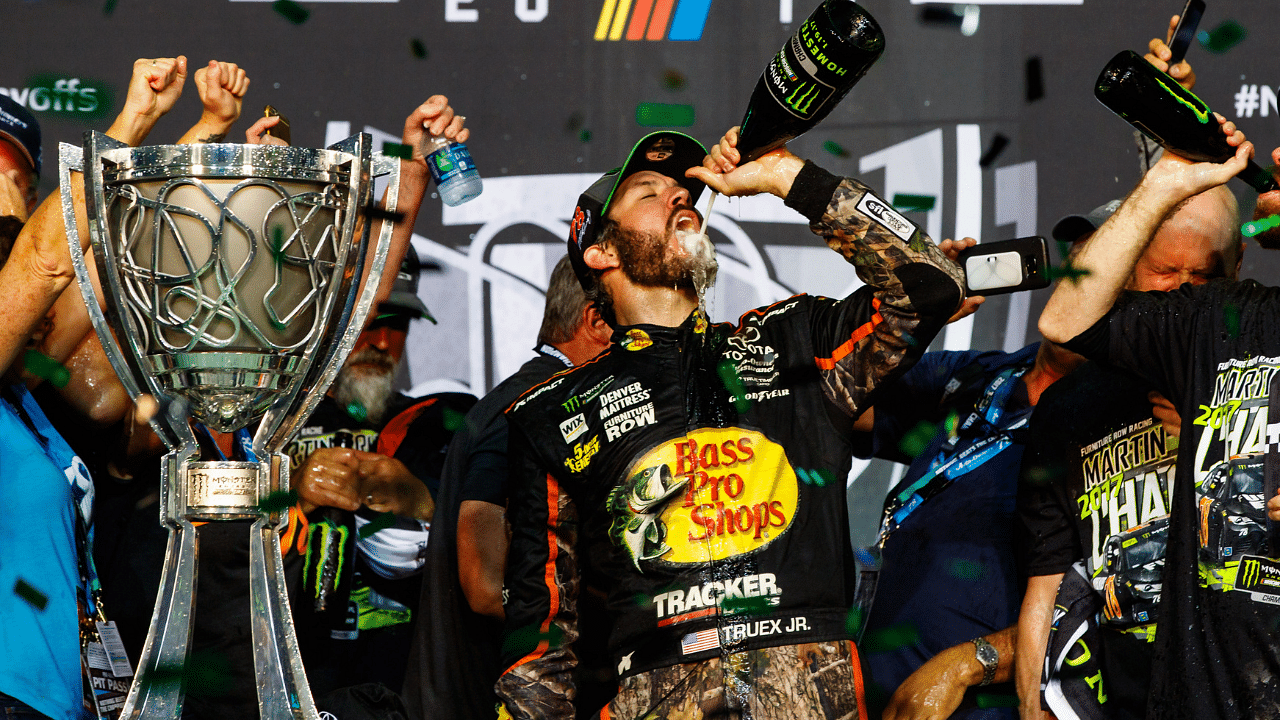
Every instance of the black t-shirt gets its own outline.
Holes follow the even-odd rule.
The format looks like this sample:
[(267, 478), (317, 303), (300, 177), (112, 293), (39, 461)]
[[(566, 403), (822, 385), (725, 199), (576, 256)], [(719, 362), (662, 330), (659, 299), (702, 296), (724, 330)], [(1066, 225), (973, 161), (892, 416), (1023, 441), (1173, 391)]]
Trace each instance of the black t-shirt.
[(1252, 282), (1217, 281), (1197, 287), (1186, 286), (1168, 293), (1124, 293), (1108, 315), (1068, 344), (1069, 348), (1138, 374), (1176, 404), (1182, 417), (1182, 432), (1169, 530), (1167, 557), (1148, 711), (1148, 718), (1247, 718), (1280, 717), (1280, 589), (1280, 562), (1268, 557), (1262, 463), (1267, 450), (1268, 401), (1273, 377), (1280, 368), (1280, 336), (1275, 323), (1280, 314), (1280, 290)]
[[(1072, 565), (1082, 561), (1094, 589), (1100, 596), (1100, 646), (1089, 649), (1103, 675), (1103, 691), (1079, 694), (1099, 704), (1106, 717), (1141, 717), (1145, 708), (1167, 536), (1169, 500), (1177, 451), (1177, 438), (1166, 435), (1160, 421), (1152, 417), (1148, 383), (1125, 372), (1089, 362), (1045, 391), (1031, 419), (1018, 494), (1020, 563), (1028, 576), (1042, 576), (1069, 572)], [(1083, 651), (1070, 654), (1075, 660)]]

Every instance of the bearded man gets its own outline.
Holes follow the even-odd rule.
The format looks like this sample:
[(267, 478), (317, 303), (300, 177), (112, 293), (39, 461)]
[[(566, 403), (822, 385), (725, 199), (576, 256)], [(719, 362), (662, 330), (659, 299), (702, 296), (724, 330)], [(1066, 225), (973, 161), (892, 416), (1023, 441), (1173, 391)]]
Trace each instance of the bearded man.
[[(573, 676), (580, 590), (607, 594), (609, 652), (620, 691), (600, 717), (752, 718), (760, 720), (866, 718), (858, 654), (847, 617), (856, 585), (843, 484), (851, 465), (853, 420), (875, 401), (881, 389), (913, 364), (964, 297), (960, 271), (923, 232), (860, 182), (836, 177), (780, 148), (741, 166), (735, 128), (708, 154), (698, 142), (680, 133), (658, 132), (641, 139), (622, 167), (603, 176), (581, 197), (570, 228), (569, 253), (583, 287), (615, 331), (608, 351), (529, 390), (509, 409), (511, 474), (508, 516), (513, 528), (506, 577), (504, 672), (495, 687), (507, 713), (517, 718), (573, 718), (577, 709)], [(714, 277), (715, 255), (693, 203), (706, 186), (728, 195), (774, 194), (811, 221), (811, 229), (854, 265), (866, 285), (843, 300), (799, 295), (744, 314), (738, 324), (710, 324), (699, 302)]]

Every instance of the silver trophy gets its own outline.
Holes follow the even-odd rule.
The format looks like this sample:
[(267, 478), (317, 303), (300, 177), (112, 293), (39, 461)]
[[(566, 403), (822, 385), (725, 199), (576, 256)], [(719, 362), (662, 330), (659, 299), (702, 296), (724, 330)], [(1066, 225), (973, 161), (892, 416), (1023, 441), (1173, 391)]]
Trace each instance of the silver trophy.
[[(151, 680), (184, 665), (192, 633), (197, 549), (194, 521), (251, 520), (250, 581), (253, 650), (261, 719), (318, 718), (298, 651), (285, 585), (278, 532), (286, 512), (263, 510), (264, 499), (289, 489), (289, 462), (281, 451), (322, 398), (357, 339), (373, 302), (389, 248), (392, 223), (385, 222), (372, 250), (368, 214), (375, 176), (388, 175), (388, 212), (393, 212), (399, 184), (398, 161), (372, 152), (370, 135), (360, 134), (325, 149), (226, 144), (129, 147), (99, 133), (89, 133), (82, 147), (60, 145), (60, 180), (67, 233), (78, 282), (104, 350), (129, 395), (153, 394), (165, 408), (151, 423), (169, 449), (162, 462), (160, 516), (169, 533), (163, 576), (149, 632), (121, 717), (172, 720), (183, 713), (181, 684)], [(228, 433), (259, 421), (250, 448), (235, 462), (202, 459), (191, 421)], [(83, 172), (88, 225), (102, 300), (80, 246), (72, 196), (71, 171)]]

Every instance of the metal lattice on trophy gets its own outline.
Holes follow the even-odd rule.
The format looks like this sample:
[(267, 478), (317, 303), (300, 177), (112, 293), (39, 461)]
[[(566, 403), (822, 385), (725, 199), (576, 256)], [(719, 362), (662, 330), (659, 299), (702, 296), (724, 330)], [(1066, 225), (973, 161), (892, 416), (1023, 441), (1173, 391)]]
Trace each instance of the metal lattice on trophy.
[[(129, 147), (98, 133), (88, 133), (83, 146), (61, 145), (60, 181), (67, 234), (80, 288), (107, 356), (131, 397), (148, 392), (165, 402), (152, 425), (169, 449), (162, 462), (160, 515), (169, 532), (162, 582), (146, 643), (121, 718), (171, 720), (181, 716), (183, 700), (180, 683), (150, 682), (157, 672), (184, 666), (191, 636), (196, 575), (196, 521), (251, 520), (250, 589), (253, 651), (261, 718), (318, 718), (305, 678), (288, 605), (278, 533), (284, 515), (261, 509), (266, 497), (289, 489), (288, 460), (280, 453), (324, 395), (358, 337), (373, 302), (389, 247), (391, 223), (385, 222), (372, 250), (369, 223), (360, 210), (371, 203), (374, 176), (389, 175), (387, 211), (394, 212), (399, 180), (398, 162), (372, 152), (370, 135), (356, 135), (327, 149), (224, 144)], [(259, 422), (250, 447), (238, 460), (203, 460), (191, 420), (225, 433)], [(88, 226), (103, 297), (100, 301), (81, 247), (75, 219), (71, 172), (83, 171)]]

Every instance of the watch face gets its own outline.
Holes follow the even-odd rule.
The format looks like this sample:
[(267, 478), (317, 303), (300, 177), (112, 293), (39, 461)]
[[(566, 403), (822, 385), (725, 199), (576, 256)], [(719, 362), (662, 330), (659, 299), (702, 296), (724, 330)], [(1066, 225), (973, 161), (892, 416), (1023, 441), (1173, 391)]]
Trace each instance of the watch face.
[(976, 644), (976, 655), (978, 659), (984, 666), (991, 667), (998, 665), (999, 659), (999, 653), (990, 643), (984, 642)]

